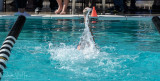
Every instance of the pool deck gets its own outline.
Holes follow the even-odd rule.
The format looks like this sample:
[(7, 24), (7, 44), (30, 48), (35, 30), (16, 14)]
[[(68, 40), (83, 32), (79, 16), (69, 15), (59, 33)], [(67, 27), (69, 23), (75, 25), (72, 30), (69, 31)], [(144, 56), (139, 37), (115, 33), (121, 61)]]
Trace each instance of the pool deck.
[[(121, 14), (123, 13), (118, 14), (114, 14), (106, 13), (106, 15), (117, 15), (130, 16), (159, 16), (160, 14), (160, 13), (158, 14)], [(59, 16), (60, 15), (55, 14), (52, 12), (41, 12), (38, 14), (33, 13), (35, 12), (28, 12), (29, 14), (34, 15), (55, 15)], [(12, 15), (17, 12), (0, 12), (0, 15)], [(70, 12), (69, 14), (65, 14), (68, 15), (72, 15)], [(83, 15), (81, 14), (73, 14), (76, 15)], [(62, 15), (60, 16), (65, 16), (66, 15)]]
[[(96, 19), (101, 20), (145, 20), (145, 19), (149, 20), (154, 16), (160, 16), (160, 14), (107, 14), (105, 15), (98, 15), (98, 18)], [(76, 15), (69, 14), (63, 15), (53, 14), (53, 12), (42, 12), (38, 14), (36, 14), (33, 12), (27, 12), (32, 15), (30, 16), (32, 17), (27, 17), (30, 18), (48, 18), (55, 19), (53, 18), (58, 19), (79, 19), (83, 18), (83, 14), (74, 14)], [(0, 12), (0, 18), (4, 17), (7, 18), (15, 17), (13, 14), (16, 12)], [(92, 18), (96, 18), (94, 17), (89, 17)]]

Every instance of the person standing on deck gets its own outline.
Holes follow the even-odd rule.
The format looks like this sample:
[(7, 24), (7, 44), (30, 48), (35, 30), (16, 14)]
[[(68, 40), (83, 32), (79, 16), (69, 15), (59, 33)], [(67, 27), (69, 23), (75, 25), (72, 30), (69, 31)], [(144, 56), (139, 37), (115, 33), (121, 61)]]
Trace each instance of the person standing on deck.
[[(96, 1), (98, 0), (85, 0), (85, 7), (88, 7), (93, 8), (93, 6), (96, 7)], [(91, 5), (92, 6), (89, 6), (89, 2)]]
[(13, 15), (17, 16), (22, 15), (26, 16), (30, 16), (31, 15), (26, 12), (25, 11), (27, 0), (15, 0), (16, 4), (17, 9), (18, 7), (18, 12)]
[[(43, 5), (43, 1), (45, 0), (34, 0), (34, 4), (36, 7), (35, 12), (38, 13), (36, 12), (41, 12)], [(57, 1), (55, 0), (49, 0), (50, 2), (51, 13), (52, 12), (54, 12), (58, 7)]]
[(62, 1), (63, 0), (57, 0), (58, 6), (58, 8), (55, 12), (55, 14), (58, 14), (65, 15), (66, 13), (69, 1), (70, 0), (64, 0), (64, 4)]
[(116, 11), (123, 12), (125, 12), (124, 4), (124, 0), (113, 0), (114, 2), (114, 6)]

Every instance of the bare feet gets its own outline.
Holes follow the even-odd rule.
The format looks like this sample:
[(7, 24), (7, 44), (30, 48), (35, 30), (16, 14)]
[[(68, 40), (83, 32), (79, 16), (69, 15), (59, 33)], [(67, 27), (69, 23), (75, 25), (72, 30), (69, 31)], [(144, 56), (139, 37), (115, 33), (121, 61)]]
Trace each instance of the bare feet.
[(55, 12), (55, 14), (59, 14), (62, 10), (62, 8), (58, 8)]
[(64, 15), (67, 13), (62, 11), (62, 12), (59, 14)]

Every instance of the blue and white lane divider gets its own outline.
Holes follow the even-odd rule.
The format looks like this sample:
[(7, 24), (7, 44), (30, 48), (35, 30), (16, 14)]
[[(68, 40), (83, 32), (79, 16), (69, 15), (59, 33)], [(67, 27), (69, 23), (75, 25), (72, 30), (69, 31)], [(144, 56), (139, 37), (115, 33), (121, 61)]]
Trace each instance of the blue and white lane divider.
[(156, 27), (160, 34), (160, 18), (158, 16), (154, 16), (152, 19), (152, 21)]
[(0, 80), (3, 74), (3, 71), (6, 67), (6, 62), (8, 61), (11, 51), (11, 50), (17, 39), (21, 31), (26, 19), (24, 15), (23, 17), (22, 15), (18, 17), (16, 21), (8, 35), (3, 43), (2, 47), (0, 49)]

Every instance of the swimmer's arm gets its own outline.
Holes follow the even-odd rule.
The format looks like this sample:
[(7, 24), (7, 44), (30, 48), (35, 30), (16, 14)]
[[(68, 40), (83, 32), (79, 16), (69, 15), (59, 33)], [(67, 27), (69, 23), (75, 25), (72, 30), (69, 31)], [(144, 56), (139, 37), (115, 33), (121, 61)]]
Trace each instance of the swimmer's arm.
[[(86, 22), (86, 20), (87, 10), (84, 9), (83, 12), (84, 18), (84, 22)], [(90, 22), (89, 23), (89, 29), (91, 33), (94, 43), (95, 41), (95, 40), (93, 36), (93, 33), (91, 29)]]
[(80, 46), (79, 44), (77, 47), (77, 48), (79, 51), (81, 47)]
[(89, 29), (91, 33), (94, 43), (95, 41), (95, 40), (93, 36), (93, 33), (89, 25)]

